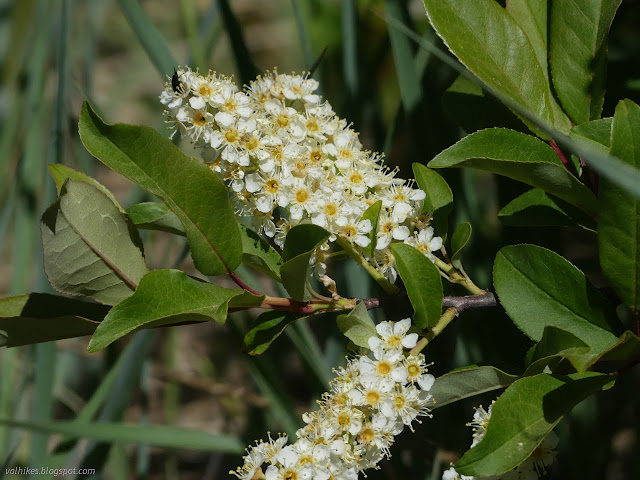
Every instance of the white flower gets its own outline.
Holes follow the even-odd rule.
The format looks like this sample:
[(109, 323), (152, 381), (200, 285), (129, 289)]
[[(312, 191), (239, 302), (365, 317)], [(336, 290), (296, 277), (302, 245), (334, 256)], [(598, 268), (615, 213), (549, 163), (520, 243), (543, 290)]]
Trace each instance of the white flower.
[(407, 335), (409, 329), (412, 321), (408, 318), (395, 323), (385, 321), (381, 322), (375, 327), (380, 337), (370, 337), (368, 341), (371, 350), (375, 351), (381, 348), (384, 350), (396, 350), (402, 348), (413, 348), (417, 342), (418, 335), (414, 333)]
[(341, 217), (336, 220), (336, 225), (340, 228), (337, 233), (351, 242), (355, 243), (361, 247), (369, 246), (370, 240), (367, 235), (373, 228), (369, 219), (357, 221), (355, 218)]
[(442, 246), (442, 237), (433, 237), (434, 231), (432, 227), (428, 227), (425, 229), (421, 230), (418, 234), (406, 239), (404, 243), (411, 245), (433, 261), (435, 257), (431, 252), (438, 251)]

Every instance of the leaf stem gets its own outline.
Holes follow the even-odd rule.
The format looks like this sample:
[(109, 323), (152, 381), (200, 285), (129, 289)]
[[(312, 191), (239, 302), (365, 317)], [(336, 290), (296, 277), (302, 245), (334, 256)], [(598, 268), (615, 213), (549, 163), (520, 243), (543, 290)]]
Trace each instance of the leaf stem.
[(415, 347), (410, 351), (410, 355), (415, 355), (422, 351), (429, 341), (430, 341), (442, 332), (448, 325), (460, 313), (456, 307), (449, 307), (440, 318), (436, 325), (430, 329), (424, 337), (418, 341)]
[(253, 294), (259, 296), (264, 294), (252, 288), (242, 281), (235, 273), (236, 272), (229, 271), (227, 272), (231, 279), (241, 288)]
[(474, 295), (484, 295), (486, 291), (477, 287), (469, 277), (460, 273), (453, 265), (447, 263), (436, 257), (435, 258), (435, 264), (442, 272), (446, 274), (451, 282), (459, 284), (465, 288)]
[(386, 293), (391, 295), (399, 293), (400, 289), (385, 278), (384, 275), (374, 268), (354, 247), (349, 241), (342, 237), (338, 236), (337, 239), (338, 244), (346, 251), (348, 255), (352, 258), (367, 271), (367, 272), (383, 289)]

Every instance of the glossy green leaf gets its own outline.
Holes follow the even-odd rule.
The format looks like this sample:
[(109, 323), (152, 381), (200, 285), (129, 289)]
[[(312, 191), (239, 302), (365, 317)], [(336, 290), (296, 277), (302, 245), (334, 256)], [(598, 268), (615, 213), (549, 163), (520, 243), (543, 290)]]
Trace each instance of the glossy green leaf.
[(529, 40), (533, 48), (536, 57), (545, 75), (547, 75), (547, 66), (548, 62), (547, 53), (548, 47), (547, 42), (548, 4), (548, 0), (507, 0), (506, 5), (506, 10), (521, 28)]
[(102, 305), (49, 294), (33, 293), (25, 295), (0, 299), (0, 347), (12, 347), (44, 342), (93, 334), (98, 324), (109, 311), (109, 307)]
[(99, 422), (94, 423), (65, 421), (54, 421), (50, 422), (36, 421), (20, 421), (9, 419), (0, 419), (0, 424), (52, 434), (62, 434), (70, 438), (86, 438), (104, 442), (127, 444), (139, 444), (165, 448), (177, 448), (217, 452), (239, 455), (244, 451), (244, 443), (237, 437), (232, 435), (218, 434), (212, 434), (202, 431), (163, 425), (152, 425)]
[(417, 163), (413, 163), (412, 168), (418, 187), (425, 192), (426, 196), (423, 202), (422, 212), (430, 212), (433, 218), (431, 223), (435, 231), (435, 235), (440, 236), (445, 240), (448, 229), (448, 224), (447, 217), (452, 208), (453, 202), (453, 194), (448, 184), (438, 173), (424, 165)]
[(216, 275), (235, 270), (242, 260), (242, 246), (239, 227), (225, 186), (206, 165), (185, 155), (170, 141), (151, 128), (122, 124), (106, 125), (85, 101), (80, 117), (79, 126), (80, 136), (86, 148), (103, 163), (163, 200), (182, 222), (188, 239), (196, 268), (206, 275)]
[(135, 204), (127, 208), (126, 212), (130, 220), (135, 224), (137, 228), (152, 230), (164, 231), (170, 233), (184, 236), (185, 234), (183, 227), (178, 217), (162, 202), (142, 202), (144, 203)]
[(456, 471), (464, 475), (487, 477), (500, 474), (512, 469), (526, 459), (557, 424), (566, 413), (588, 396), (600, 390), (612, 380), (610, 376), (587, 372), (589, 373), (566, 376), (554, 376), (547, 374), (542, 374), (517, 380), (509, 386), (493, 405), (491, 417), (484, 437), (476, 446), (467, 451), (455, 465)]
[(467, 68), (485, 83), (523, 108), (533, 113), (562, 130), (568, 131), (569, 125), (565, 116), (554, 112), (553, 99), (547, 77), (536, 55), (536, 51), (518, 23), (494, 0), (479, 0), (471, 2), (461, 2), (453, 0), (424, 0), (427, 15), (432, 25), (447, 46)]
[[(541, 68), (549, 85), (550, 82), (548, 72), (548, 24), (549, 4), (548, 0), (507, 0), (506, 7), (507, 11), (520, 27), (529, 40), (531, 44)], [(560, 129), (564, 131), (568, 130), (571, 126), (567, 117), (553, 95), (550, 95), (550, 101), (554, 118)]]
[(472, 229), (470, 222), (464, 222), (457, 226), (452, 236), (451, 241), (451, 257), (452, 261), (459, 259), (461, 251), (466, 245), (471, 237)]
[(570, 173), (566, 169), (552, 148), (537, 138), (507, 129), (494, 128), (480, 131), (467, 136), (435, 157), (429, 164), (430, 168), (469, 167), (489, 171), (506, 176), (546, 191), (590, 213), (595, 213), (597, 206), (596, 198), (591, 191)]
[(539, 342), (533, 348), (530, 360), (530, 364), (525, 373), (526, 376), (542, 373), (548, 368), (552, 373), (572, 373), (573, 370), (565, 371), (559, 371), (560, 365), (566, 361), (577, 371), (582, 372), (590, 357), (589, 353), (590, 349), (588, 345), (570, 332), (553, 326), (546, 326)]
[(253, 326), (246, 334), (243, 341), (244, 347), (250, 355), (259, 355), (265, 352), (276, 338), (281, 335), (289, 324), (302, 317), (291, 312), (275, 310), (269, 310), (261, 314), (255, 321)]
[(433, 408), (438, 408), (451, 403), (467, 398), (506, 387), (519, 377), (508, 374), (494, 367), (488, 366), (476, 366), (450, 372), (441, 376), (437, 377), (429, 393), (433, 395), (435, 404)]
[(501, 127), (519, 131), (529, 131), (525, 124), (510, 110), (496, 99), (486, 93), (481, 86), (465, 76), (460, 74), (443, 95), (443, 103), (447, 111), (451, 114), (466, 133), (470, 133), (487, 128)]
[(308, 298), (308, 294), (306, 286), (309, 270), (309, 262), (314, 251), (327, 240), (330, 235), (329, 232), (318, 226), (310, 224), (303, 224), (292, 228), (286, 237), (283, 252), (283, 258), (284, 262), (280, 270), (283, 285), (294, 300), (303, 301)]
[(364, 303), (360, 302), (354, 309), (347, 314), (342, 314), (337, 317), (337, 325), (341, 332), (355, 345), (366, 349), (370, 349), (368, 342), (369, 338), (378, 336), (374, 323), (369, 315)]
[(600, 117), (604, 99), (607, 41), (608, 31), (618, 8), (622, 0), (553, 0), (551, 9), (550, 32), (550, 64), (554, 86), (562, 106), (577, 125)]
[(634, 364), (640, 356), (640, 338), (631, 331), (625, 331), (615, 344), (607, 350), (599, 355), (594, 357), (586, 366), (586, 368), (594, 369), (601, 372), (610, 373), (619, 371)]
[(68, 179), (65, 184), (60, 196), (44, 213), (41, 220), (41, 230), (44, 253), (44, 267), (51, 285), (61, 293), (88, 296), (101, 303), (112, 305), (131, 295), (135, 287), (147, 270), (143, 256), (141, 242), (137, 230), (129, 223), (116, 204), (97, 188), (90, 184)]
[(370, 257), (373, 257), (375, 251), (375, 247), (377, 242), (377, 236), (380, 213), (383, 201), (379, 200), (368, 208), (361, 216), (361, 220), (368, 220), (371, 222), (372, 228), (368, 235), (367, 235), (370, 240), (369, 246), (363, 248), (364, 252)]
[(594, 232), (596, 228), (596, 221), (581, 210), (566, 202), (555, 197), (540, 189), (531, 189), (513, 200), (499, 211), (498, 216), (503, 223), (510, 226), (527, 227), (552, 226), (569, 226), (582, 228)]
[(394, 243), (391, 247), (399, 274), (403, 281), (414, 310), (413, 323), (423, 329), (435, 326), (442, 314), (443, 291), (441, 277), (437, 268), (426, 256), (412, 246), (400, 243)]
[[(229, 304), (234, 297), (250, 295), (242, 290), (232, 290), (197, 280), (178, 270), (154, 270), (144, 276), (134, 294), (114, 307), (105, 318), (96, 331), (88, 346), (90, 352), (98, 351), (127, 334), (142, 328), (148, 328), (180, 322), (195, 321), (214, 321), (222, 324), (226, 321)], [(258, 304), (260, 303), (261, 297), (255, 297)]]
[(613, 117), (607, 117), (578, 125), (572, 128), (569, 136), (573, 139), (578, 139), (587, 143), (588, 145), (604, 154), (608, 154), (611, 142), (611, 130), (613, 121)]
[(592, 348), (594, 352), (604, 351), (617, 341), (617, 337), (614, 333), (619, 327), (613, 309), (606, 302), (604, 298), (586, 279), (583, 273), (564, 258), (549, 250), (533, 245), (515, 245), (505, 247), (498, 252), (494, 263), (493, 276), (496, 293), (507, 314), (522, 331), (536, 342), (541, 340), (545, 326), (553, 326), (570, 332)]
[[(620, 188), (606, 179), (602, 179), (599, 188), (598, 238), (600, 265), (605, 276), (624, 304), (636, 312), (640, 311), (640, 200)], [(611, 154), (619, 158), (635, 168), (640, 170), (640, 106), (629, 100), (623, 100), (617, 105), (613, 121), (611, 140)]]
[(124, 209), (123, 209), (110, 191), (95, 179), (84, 173), (61, 164), (49, 164), (48, 168), (56, 185), (58, 195), (60, 195), (63, 186), (66, 180), (69, 178), (73, 180), (88, 183), (100, 190), (104, 194), (124, 213)]
[(243, 250), (242, 262), (250, 267), (262, 272), (281, 283), (280, 274), (280, 270), (282, 263), (282, 256), (275, 250), (258, 234), (253, 230), (241, 224), (240, 228)]
[(425, 192), (426, 196), (423, 202), (423, 211), (435, 211), (447, 208), (451, 208), (453, 200), (453, 194), (448, 184), (437, 172), (422, 164), (413, 162), (412, 166), (415, 179), (419, 188)]

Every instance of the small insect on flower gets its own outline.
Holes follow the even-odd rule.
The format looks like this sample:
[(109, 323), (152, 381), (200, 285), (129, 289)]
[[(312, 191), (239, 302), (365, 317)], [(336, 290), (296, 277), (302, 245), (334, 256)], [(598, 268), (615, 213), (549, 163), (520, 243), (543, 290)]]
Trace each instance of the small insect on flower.
[(184, 90), (184, 86), (180, 80), (178, 73), (174, 67), (174, 72), (171, 79), (171, 83), (173, 91), (178, 94), (182, 94)]

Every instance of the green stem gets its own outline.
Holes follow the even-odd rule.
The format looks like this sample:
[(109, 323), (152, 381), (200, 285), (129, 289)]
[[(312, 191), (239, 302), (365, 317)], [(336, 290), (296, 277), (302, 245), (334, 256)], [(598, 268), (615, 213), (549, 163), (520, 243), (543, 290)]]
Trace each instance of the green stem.
[(436, 325), (430, 329), (424, 337), (418, 341), (415, 347), (410, 351), (410, 355), (415, 355), (419, 353), (432, 339), (439, 335), (458, 314), (458, 310), (454, 307), (449, 307), (440, 318)]
[(384, 275), (377, 270), (359, 253), (349, 241), (339, 236), (337, 238), (338, 244), (344, 249), (347, 254), (363, 267), (368, 274), (382, 287), (386, 293), (391, 295), (399, 293), (400, 289), (385, 278)]
[(476, 286), (468, 276), (462, 274), (452, 265), (436, 257), (434, 263), (441, 271), (447, 275), (451, 282), (456, 283), (464, 287), (471, 293), (475, 295), (481, 295), (485, 293), (485, 291)]

